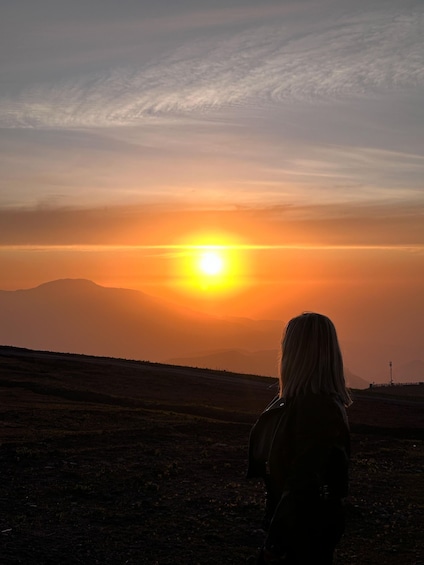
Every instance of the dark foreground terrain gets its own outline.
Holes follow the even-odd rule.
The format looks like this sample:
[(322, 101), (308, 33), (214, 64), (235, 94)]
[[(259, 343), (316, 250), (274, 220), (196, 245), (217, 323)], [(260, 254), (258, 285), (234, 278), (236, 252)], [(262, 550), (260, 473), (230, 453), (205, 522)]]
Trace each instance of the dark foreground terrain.
[[(1, 435), (0, 458), (0, 564), (119, 564), (202, 565), (243, 564), (263, 539), (260, 529), (263, 504), (263, 489), (259, 482), (245, 480), (247, 438), (253, 421), (275, 392), (270, 379), (112, 359), (44, 353), (0, 347), (0, 417)], [(370, 564), (422, 565), (423, 499), (423, 400), (419, 390), (411, 399), (399, 388), (396, 396), (385, 396), (383, 390), (357, 392), (349, 412), (352, 429), (353, 451), (351, 471), (351, 493), (347, 501), (347, 530), (336, 556), (337, 565)]]

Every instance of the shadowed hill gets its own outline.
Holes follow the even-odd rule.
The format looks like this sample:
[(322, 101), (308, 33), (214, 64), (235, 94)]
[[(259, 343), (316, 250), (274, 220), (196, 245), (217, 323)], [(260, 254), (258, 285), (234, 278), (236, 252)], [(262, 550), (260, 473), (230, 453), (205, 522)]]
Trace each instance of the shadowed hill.
[[(207, 565), (244, 563), (262, 541), (260, 528), (264, 507), (263, 485), (258, 481), (246, 481), (247, 443), (252, 423), (276, 392), (274, 379), (127, 360), (0, 347), (0, 464), (4, 479), (0, 484), (2, 563), (60, 565), (136, 563)], [(351, 488), (347, 503), (347, 531), (337, 551), (335, 564), (372, 563), (390, 565), (421, 563), (422, 515), (422, 495), (419, 486), (424, 423), (422, 405), (414, 399), (380, 398), (375, 391), (357, 391), (348, 412), (352, 430)]]
[[(167, 362), (173, 364), (204, 368), (220, 369), (224, 369), (235, 372), (249, 373), (266, 376), (278, 376), (278, 353), (274, 350), (251, 351), (241, 350), (233, 350), (227, 349), (193, 357), (188, 357), (168, 359)], [(346, 380), (349, 387), (357, 389), (363, 389), (368, 388), (369, 384), (363, 379), (346, 369)]]
[(191, 357), (181, 357), (168, 359), (167, 362), (173, 364), (206, 368), (219, 369), (224, 369), (235, 372), (240, 372), (268, 376), (277, 376), (278, 372), (278, 352), (274, 350), (251, 351), (230, 349), (210, 352), (205, 354)]

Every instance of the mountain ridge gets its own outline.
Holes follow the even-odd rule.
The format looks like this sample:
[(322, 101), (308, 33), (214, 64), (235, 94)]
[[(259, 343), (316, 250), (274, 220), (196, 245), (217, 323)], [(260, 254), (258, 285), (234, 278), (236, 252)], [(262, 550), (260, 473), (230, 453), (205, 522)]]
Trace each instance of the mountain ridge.
[(223, 348), (229, 344), (234, 348), (253, 347), (257, 344), (261, 347), (273, 342), (278, 343), (281, 327), (278, 322), (265, 322), (246, 319), (227, 320), (207, 314), (203, 314), (159, 299), (136, 290), (103, 287), (85, 279), (58, 279), (31, 289), (12, 291), (0, 291), (0, 342), (4, 344), (30, 348), (139, 359), (163, 362), (166, 358), (181, 355), (191, 355), (197, 351)]
[[(222, 317), (201, 313), (178, 304), (155, 297), (138, 290), (102, 286), (88, 279), (67, 279), (49, 281), (31, 289), (0, 290), (0, 344), (33, 349), (142, 360), (163, 363), (170, 361), (192, 365), (205, 366), (205, 355), (208, 366), (238, 372), (274, 376), (278, 375), (278, 357), (283, 324), (276, 320), (256, 320), (234, 316)], [(365, 388), (372, 379), (365, 379), (359, 375), (359, 388)], [(424, 362), (417, 360), (411, 362), (415, 367)], [(347, 370), (347, 375), (352, 381), (351, 373)]]

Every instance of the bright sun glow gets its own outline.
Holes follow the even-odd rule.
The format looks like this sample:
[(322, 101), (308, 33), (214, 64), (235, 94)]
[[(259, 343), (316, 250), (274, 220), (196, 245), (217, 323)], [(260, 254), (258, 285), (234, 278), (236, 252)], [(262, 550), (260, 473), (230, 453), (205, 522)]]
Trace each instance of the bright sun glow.
[(172, 284), (174, 289), (177, 287), (185, 293), (202, 295), (209, 299), (227, 296), (238, 292), (246, 285), (247, 277), (247, 267), (245, 263), (243, 251), (239, 246), (244, 243), (240, 238), (231, 234), (219, 232), (207, 233), (201, 233), (189, 234), (176, 244), (180, 247), (179, 252), (175, 254), (175, 273)]
[(206, 252), (201, 255), (199, 263), (200, 270), (205, 274), (210, 276), (214, 276), (220, 274), (223, 270), (224, 266), (224, 262), (222, 257), (218, 253), (214, 252)]

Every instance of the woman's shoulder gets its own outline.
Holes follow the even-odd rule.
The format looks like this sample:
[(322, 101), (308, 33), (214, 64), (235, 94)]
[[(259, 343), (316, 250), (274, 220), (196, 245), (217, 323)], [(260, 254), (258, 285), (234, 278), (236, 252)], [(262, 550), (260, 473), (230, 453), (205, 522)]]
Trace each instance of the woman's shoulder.
[(347, 427), (347, 420), (345, 407), (339, 399), (333, 395), (309, 393), (297, 396), (292, 398), (289, 403), (292, 411), (295, 413), (295, 417), (298, 422), (302, 422), (309, 426), (316, 426), (320, 428), (329, 426), (330, 427), (342, 425)]
[(289, 399), (288, 404), (299, 409), (333, 410), (339, 409), (344, 407), (340, 399), (336, 395), (330, 394), (308, 392), (303, 394), (299, 394)]

